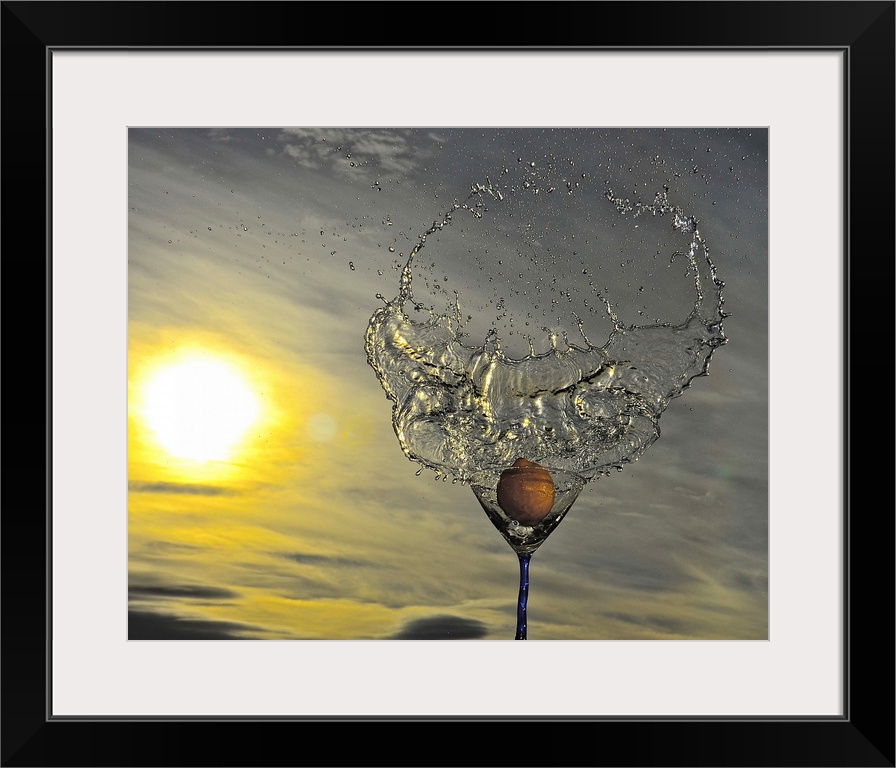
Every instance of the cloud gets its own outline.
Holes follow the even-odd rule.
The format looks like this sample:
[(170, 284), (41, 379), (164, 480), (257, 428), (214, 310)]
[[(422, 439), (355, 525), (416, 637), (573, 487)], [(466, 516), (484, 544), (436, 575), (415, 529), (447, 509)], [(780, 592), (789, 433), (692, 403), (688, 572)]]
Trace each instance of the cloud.
[(604, 612), (604, 617), (651, 630), (662, 635), (671, 635), (675, 636), (686, 635), (693, 629), (687, 618), (678, 618), (670, 616), (662, 616), (657, 614), (649, 615), (644, 615), (622, 612)]
[(199, 551), (204, 547), (184, 543), (161, 540), (150, 540), (142, 543), (142, 549), (150, 551), (156, 551), (162, 553), (189, 553)]
[(681, 589), (681, 585), (688, 580), (686, 574), (674, 567), (674, 563), (661, 560), (653, 562), (633, 554), (621, 552), (615, 553), (602, 552), (599, 557), (594, 557), (591, 566), (600, 573), (604, 584), (649, 593), (671, 592)]
[(129, 491), (137, 493), (182, 494), (212, 496), (229, 496), (236, 495), (240, 492), (230, 488), (217, 486), (194, 484), (187, 484), (163, 482), (147, 483), (149, 482), (131, 481), (129, 485)]
[(305, 168), (326, 168), (344, 172), (368, 171), (407, 174), (417, 169), (422, 157), (418, 147), (411, 145), (406, 136), (394, 130), (372, 130), (363, 132), (355, 130), (312, 128), (286, 128), (278, 135), (283, 147), (283, 152)]
[(335, 557), (302, 553), (285, 553), (281, 556), (297, 564), (308, 565), (331, 566), (348, 567), (368, 567), (370, 563), (347, 558)]
[(198, 585), (131, 585), (129, 589), (129, 597), (140, 598), (164, 598), (187, 599), (216, 600), (229, 600), (238, 597), (238, 593), (228, 589)]
[(137, 611), (131, 610), (128, 614), (128, 640), (228, 640), (253, 639), (262, 633), (258, 628), (238, 623), (207, 620), (189, 619), (168, 614), (163, 614), (150, 611)]
[(224, 128), (212, 128), (207, 131), (207, 136), (213, 141), (226, 143), (231, 141), (232, 137), (228, 134)]
[(484, 624), (476, 620), (448, 615), (439, 615), (410, 621), (396, 634), (389, 639), (400, 640), (469, 640), (480, 639), (486, 636), (488, 630)]

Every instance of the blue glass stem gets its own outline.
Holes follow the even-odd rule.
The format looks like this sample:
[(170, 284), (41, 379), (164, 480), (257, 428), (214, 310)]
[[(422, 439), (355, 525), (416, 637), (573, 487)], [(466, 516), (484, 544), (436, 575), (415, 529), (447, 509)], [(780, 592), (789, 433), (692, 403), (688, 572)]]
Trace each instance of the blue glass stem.
[(520, 584), (518, 602), (516, 640), (527, 640), (527, 609), (529, 582), (529, 565), (532, 552), (527, 553), (518, 553), (520, 568)]

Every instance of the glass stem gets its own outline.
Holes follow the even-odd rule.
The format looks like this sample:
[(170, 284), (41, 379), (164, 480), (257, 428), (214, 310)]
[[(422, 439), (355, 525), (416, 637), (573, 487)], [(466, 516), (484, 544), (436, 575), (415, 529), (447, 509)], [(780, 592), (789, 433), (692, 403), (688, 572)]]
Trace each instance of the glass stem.
[(529, 583), (529, 565), (532, 552), (527, 553), (518, 553), (520, 568), (520, 584), (518, 602), (516, 640), (527, 640), (527, 607)]

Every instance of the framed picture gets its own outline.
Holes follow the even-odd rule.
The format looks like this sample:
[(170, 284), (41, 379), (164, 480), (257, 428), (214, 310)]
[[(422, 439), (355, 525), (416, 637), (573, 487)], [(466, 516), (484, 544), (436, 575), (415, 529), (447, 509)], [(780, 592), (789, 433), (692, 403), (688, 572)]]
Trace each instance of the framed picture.
[[(46, 244), (47, 515), (22, 513), (33, 501), (5, 505), (4, 765), (275, 764), (303, 729), (474, 726), (549, 728), (520, 754), (499, 738), (470, 759), (470, 739), (451, 735), (436, 762), (626, 765), (894, 765), (892, 656), (879, 651), (880, 605), (892, 606), (892, 516), (852, 514), (854, 490), (887, 476), (863, 450), (859, 483), (850, 449), (862, 433), (852, 404), (862, 340), (890, 313), (893, 281), (864, 271), (865, 253), (893, 254), (893, 3), (591, 3), (520, 6), (528, 24), (558, 18), (554, 39), (533, 46), (334, 46), (293, 41), (275, 18), (288, 6), (263, 3), (208, 6), (4, 2), (6, 154), (7, 201), (7, 234), (39, 216)], [(551, 486), (543, 514), (482, 468), (511, 465), (508, 440), (539, 462), (517, 464)], [(377, 753), (380, 737), (352, 740), (314, 763), (427, 763), (415, 747)], [(602, 30), (587, 44), (562, 39), (585, 22)], [(360, 5), (348, 15), (364, 29), (378, 14)], [(607, 29), (598, 23), (610, 10), (633, 22)], [(18, 335), (6, 345), (10, 360), (26, 347)]]

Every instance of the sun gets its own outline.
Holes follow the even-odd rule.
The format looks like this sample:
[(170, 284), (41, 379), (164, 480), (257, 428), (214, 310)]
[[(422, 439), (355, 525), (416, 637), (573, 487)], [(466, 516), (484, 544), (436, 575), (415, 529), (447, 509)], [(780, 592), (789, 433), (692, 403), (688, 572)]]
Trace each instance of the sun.
[(142, 419), (160, 445), (171, 457), (197, 462), (225, 461), (232, 458), (249, 430), (259, 420), (261, 407), (258, 396), (246, 377), (236, 365), (211, 355), (194, 354), (183, 359), (166, 364), (149, 376), (143, 387)]

